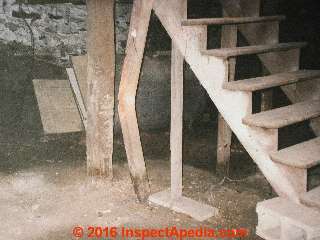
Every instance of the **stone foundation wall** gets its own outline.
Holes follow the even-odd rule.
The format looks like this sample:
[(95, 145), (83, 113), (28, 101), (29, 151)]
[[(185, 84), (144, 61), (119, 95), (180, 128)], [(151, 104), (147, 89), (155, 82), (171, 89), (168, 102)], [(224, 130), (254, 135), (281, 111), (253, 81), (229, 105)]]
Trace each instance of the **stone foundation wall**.
[[(68, 3), (60, 4), (20, 4), (13, 0), (0, 0), (0, 42), (5, 43), (17, 42), (27, 46), (34, 46), (36, 55), (48, 55), (60, 60), (62, 63), (67, 61), (69, 55), (80, 55), (85, 53), (86, 49), (86, 18), (87, 14), (85, 5)], [(123, 54), (126, 43), (127, 34), (132, 4), (128, 2), (126, 3), (118, 2), (116, 5), (116, 49), (118, 54)]]
[[(0, 43), (11, 44), (16, 42), (19, 49), (24, 50), (20, 54), (23, 59), (24, 67), (21, 71), (14, 68), (20, 68), (14, 64), (8, 63), (8, 59), (0, 58), (0, 71), (2, 65), (9, 69), (7, 76), (3, 81), (8, 85), (3, 92), (12, 92), (12, 97), (6, 97), (5, 106), (9, 106), (12, 102), (16, 102), (15, 107), (9, 107), (0, 112), (11, 113), (20, 111), (18, 106), (30, 102), (28, 106), (24, 107), (29, 124), (22, 124), (30, 129), (34, 127), (34, 122), (39, 122), (37, 114), (32, 114), (27, 110), (34, 109), (32, 113), (37, 113), (37, 104), (34, 98), (32, 89), (31, 78), (56, 79), (66, 78), (65, 74), (49, 74), (51, 68), (56, 68), (47, 64), (52, 62), (61, 65), (61, 69), (69, 63), (69, 55), (83, 55), (86, 51), (86, 6), (82, 4), (61, 3), (53, 4), (21, 4), (17, 1), (9, 0), (3, 6), (4, 0), (0, 0)], [(147, 42), (146, 53), (142, 68), (137, 100), (137, 108), (141, 130), (149, 130), (168, 129), (170, 122), (170, 58), (171, 40), (155, 16), (152, 15), (150, 31)], [(185, 122), (190, 128), (193, 122), (200, 118), (207, 104), (207, 98), (206, 93), (188, 67), (186, 67), (185, 74)], [(115, 10), (116, 42), (116, 97), (118, 89), (122, 64), (125, 50), (132, 6), (131, 1), (117, 0)], [(31, 58), (30, 51), (24, 55), (26, 46), (34, 46), (36, 57), (35, 65), (32, 61), (28, 62), (27, 58)], [(117, 112), (115, 118), (116, 125), (115, 130), (119, 133), (119, 122)], [(11, 62), (17, 61), (16, 56), (11, 56)], [(33, 73), (25, 74), (28, 69), (32, 69)], [(39, 56), (48, 56), (50, 61), (46, 58), (42, 58)], [(41, 65), (38, 65), (38, 60), (41, 60)], [(13, 115), (10, 122), (18, 113)]]

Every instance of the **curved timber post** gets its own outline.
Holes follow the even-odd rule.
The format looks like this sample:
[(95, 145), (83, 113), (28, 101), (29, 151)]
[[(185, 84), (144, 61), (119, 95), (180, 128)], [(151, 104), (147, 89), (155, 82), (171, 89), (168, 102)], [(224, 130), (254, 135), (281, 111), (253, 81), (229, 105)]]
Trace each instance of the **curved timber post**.
[(129, 33), (127, 43), (126, 55), (124, 60), (119, 91), (119, 115), (123, 136), (128, 162), (128, 164), (135, 191), (140, 202), (141, 201), (146, 201), (150, 193), (150, 188), (141, 144), (136, 112), (136, 96), (140, 73), (146, 41), (150, 18), (153, 4), (153, 0), (134, 0), (131, 18)]

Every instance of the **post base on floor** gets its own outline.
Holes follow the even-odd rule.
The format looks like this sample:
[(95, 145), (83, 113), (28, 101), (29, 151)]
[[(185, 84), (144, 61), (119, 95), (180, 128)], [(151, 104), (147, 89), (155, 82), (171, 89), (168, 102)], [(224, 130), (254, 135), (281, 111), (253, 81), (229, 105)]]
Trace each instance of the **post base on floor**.
[(171, 194), (170, 190), (171, 189), (160, 192), (154, 194), (149, 197), (149, 202), (158, 205), (168, 208), (172, 209), (174, 211), (185, 214), (190, 216), (196, 220), (201, 222), (218, 215), (218, 209), (213, 207), (196, 201), (186, 197), (181, 196), (180, 198), (174, 199), (171, 198)]

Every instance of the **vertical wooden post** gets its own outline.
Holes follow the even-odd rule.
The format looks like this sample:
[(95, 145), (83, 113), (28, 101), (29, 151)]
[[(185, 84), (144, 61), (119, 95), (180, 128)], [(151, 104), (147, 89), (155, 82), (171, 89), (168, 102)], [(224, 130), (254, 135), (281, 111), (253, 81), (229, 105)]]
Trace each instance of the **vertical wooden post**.
[[(225, 176), (229, 176), (229, 167), (231, 155), (232, 132), (230, 128), (227, 123), (219, 113), (218, 120), (218, 130), (217, 153), (217, 163), (216, 172), (222, 172)], [(222, 27), (221, 38), (221, 48), (236, 47), (237, 43), (237, 25), (228, 25)], [(226, 74), (226, 81), (234, 81), (235, 77), (236, 59), (232, 57), (232, 59), (227, 60), (228, 68), (227, 66), (228, 71)]]
[(183, 78), (183, 69), (184, 59), (176, 45), (172, 42), (171, 69), (171, 128), (170, 139), (171, 161), (171, 198), (174, 199), (180, 198), (182, 195), (182, 171), (183, 165), (182, 161), (183, 135)]
[[(183, 99), (184, 93), (183, 89), (184, 73), (184, 58), (180, 51), (174, 42), (172, 41), (171, 68), (171, 130), (170, 134), (171, 166), (171, 199), (178, 199), (182, 197), (183, 181)], [(179, 9), (181, 16), (185, 19), (187, 19), (187, 0), (181, 0), (181, 5)]]
[(150, 189), (140, 138), (140, 137), (135, 106), (136, 104), (136, 96), (140, 73), (144, 52), (149, 23), (153, 4), (153, 0), (134, 0), (129, 33), (127, 43), (126, 55), (124, 60), (119, 91), (119, 115), (127, 156), (129, 168), (135, 191), (139, 200), (142, 201), (146, 201), (150, 193)]
[(88, 65), (88, 97), (87, 110), (88, 114), (86, 135), (87, 139), (87, 167), (88, 175), (95, 176), (106, 176), (112, 179), (113, 132), (114, 100), (115, 53), (114, 38), (114, 0), (87, 0), (88, 18), (88, 35), (87, 39)]

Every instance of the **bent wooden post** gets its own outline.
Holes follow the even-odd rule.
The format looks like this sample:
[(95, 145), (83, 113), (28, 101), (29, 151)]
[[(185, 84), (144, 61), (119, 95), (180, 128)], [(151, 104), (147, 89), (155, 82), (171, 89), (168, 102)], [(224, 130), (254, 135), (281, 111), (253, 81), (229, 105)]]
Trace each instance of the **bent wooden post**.
[(123, 137), (126, 150), (129, 168), (135, 191), (139, 200), (142, 201), (146, 201), (150, 193), (150, 188), (146, 169), (140, 137), (135, 106), (136, 104), (136, 96), (142, 62), (150, 18), (153, 4), (153, 0), (135, 0), (133, 6), (126, 52), (122, 72), (119, 93), (119, 116), (122, 129)]
[(113, 132), (114, 100), (115, 53), (114, 44), (114, 0), (87, 0), (88, 18), (88, 35), (87, 39), (88, 63), (87, 75), (88, 79), (88, 91), (87, 116), (88, 114), (86, 135), (87, 141), (87, 167), (88, 175), (95, 176), (106, 176), (112, 179)]

